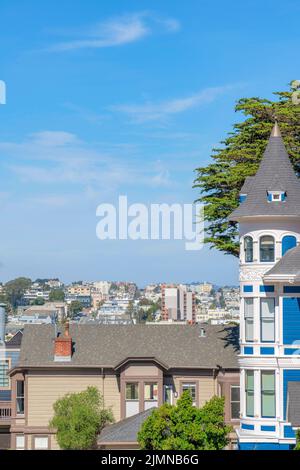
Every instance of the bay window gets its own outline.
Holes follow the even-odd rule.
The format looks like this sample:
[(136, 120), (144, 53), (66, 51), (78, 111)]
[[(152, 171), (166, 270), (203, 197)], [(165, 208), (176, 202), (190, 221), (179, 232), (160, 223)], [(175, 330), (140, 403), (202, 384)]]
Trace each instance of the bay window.
[(152, 407), (157, 407), (158, 405), (158, 384), (156, 383), (145, 383), (144, 386), (144, 410), (148, 409)]
[(261, 413), (262, 417), (267, 418), (274, 418), (276, 414), (276, 410), (275, 387), (275, 371), (261, 371)]
[(246, 370), (245, 373), (245, 385), (246, 405), (246, 416), (251, 417), (255, 416), (254, 415), (254, 371), (250, 370)]
[(16, 409), (18, 415), (23, 415), (24, 413), (24, 407), (25, 403), (24, 394), (24, 381), (17, 380), (16, 385)]
[(253, 342), (254, 330), (254, 299), (252, 298), (245, 298), (244, 301), (244, 309), (245, 329), (245, 341), (248, 342)]
[(262, 298), (260, 301), (260, 312), (261, 334), (261, 342), (275, 342), (275, 298)]

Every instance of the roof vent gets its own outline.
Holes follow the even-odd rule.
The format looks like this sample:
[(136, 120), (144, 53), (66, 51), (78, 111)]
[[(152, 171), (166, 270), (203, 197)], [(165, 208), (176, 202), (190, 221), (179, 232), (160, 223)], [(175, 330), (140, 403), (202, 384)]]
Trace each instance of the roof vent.
[(204, 328), (202, 327), (200, 328), (200, 332), (199, 336), (201, 337), (205, 337), (206, 336), (206, 332)]

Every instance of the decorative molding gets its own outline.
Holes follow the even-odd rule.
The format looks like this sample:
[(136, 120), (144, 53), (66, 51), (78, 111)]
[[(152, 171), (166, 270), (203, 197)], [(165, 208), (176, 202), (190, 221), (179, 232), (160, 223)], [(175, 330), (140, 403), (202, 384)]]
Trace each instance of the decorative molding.
[(272, 266), (268, 266), (266, 267), (254, 269), (249, 269), (241, 268), (240, 270), (239, 277), (241, 282), (246, 281), (260, 281), (262, 280), (264, 275), (271, 267)]

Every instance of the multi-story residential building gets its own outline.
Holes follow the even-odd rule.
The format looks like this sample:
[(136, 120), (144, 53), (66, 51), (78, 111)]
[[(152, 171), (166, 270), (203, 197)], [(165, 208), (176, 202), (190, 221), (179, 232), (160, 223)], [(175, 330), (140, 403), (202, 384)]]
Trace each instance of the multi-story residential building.
[(239, 361), (240, 365), (241, 401), (241, 424), (238, 433), (240, 449), (289, 449), (296, 443), (295, 428), (300, 426), (299, 406), (300, 388), (300, 352), (299, 348), (300, 330), (300, 182), (293, 169), (283, 142), (278, 125), (275, 124), (258, 170), (254, 177), (247, 178), (240, 193), (240, 206), (231, 214), (230, 220), (239, 222), (240, 247), (241, 326), (240, 330), (241, 350)]
[(111, 283), (107, 281), (96, 281), (94, 282), (93, 283), (93, 289), (94, 291), (103, 295), (103, 297), (107, 297), (108, 299)]
[(91, 294), (91, 285), (87, 284), (73, 284), (69, 286), (68, 286), (66, 290), (67, 295), (72, 297), (73, 296), (78, 296), (89, 297)]
[(9, 341), (5, 341), (5, 313), (4, 306), (0, 305), (0, 450), (6, 449), (10, 448), (10, 438), (11, 416), (11, 383), (8, 372), (11, 368), (15, 367), (18, 361), (22, 337), (22, 332), (20, 331), (11, 337)]
[(190, 390), (195, 406), (201, 406), (214, 395), (225, 395), (225, 417), (227, 422), (238, 425), (239, 403), (239, 374), (236, 354), (238, 333), (235, 329), (193, 325), (104, 325), (100, 326), (72, 324), (58, 335), (53, 325), (35, 325), (25, 326), (19, 363), (9, 371), (12, 385), (12, 435), (11, 448), (16, 449), (54, 449), (58, 447), (54, 430), (49, 428), (49, 421), (53, 415), (53, 405), (57, 399), (68, 393), (85, 390), (89, 386), (96, 386), (103, 395), (105, 406), (110, 407), (117, 422), (142, 413), (165, 402), (174, 403), (184, 390)]
[(181, 285), (177, 286), (168, 286), (162, 285), (162, 302), (161, 306), (162, 314), (162, 319), (165, 321), (185, 321), (195, 323), (196, 319), (195, 302), (195, 296), (193, 292), (189, 292), (186, 286)]

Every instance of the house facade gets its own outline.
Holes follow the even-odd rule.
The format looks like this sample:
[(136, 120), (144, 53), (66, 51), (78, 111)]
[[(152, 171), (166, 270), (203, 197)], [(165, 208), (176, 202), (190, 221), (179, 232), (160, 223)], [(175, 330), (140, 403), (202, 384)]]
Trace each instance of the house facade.
[[(49, 422), (53, 415), (53, 405), (57, 399), (69, 393), (85, 390), (89, 386), (96, 386), (104, 397), (105, 406), (111, 408), (116, 422), (128, 419), (166, 402), (174, 404), (184, 390), (190, 390), (195, 406), (201, 406), (214, 395), (225, 395), (225, 420), (235, 426), (239, 424), (239, 376), (237, 358), (237, 343), (238, 333), (235, 327), (220, 327), (188, 325), (78, 325), (72, 324), (64, 331), (57, 334), (53, 325), (33, 325), (25, 327), (19, 364), (10, 371), (12, 387), (12, 402), (11, 449), (58, 449), (54, 430), (49, 428)], [(233, 432), (232, 443), (237, 439)], [(130, 443), (126, 443), (125, 448), (131, 448)]]
[(238, 431), (239, 449), (255, 450), (278, 449), (291, 449), (296, 443), (295, 430), (300, 424), (300, 414), (297, 410), (300, 396), (300, 351), (299, 347), (300, 335), (300, 182), (294, 171), (283, 142), (278, 125), (275, 124), (258, 170), (255, 176), (247, 178), (240, 193), (240, 206), (231, 214), (230, 220), (239, 222), (240, 242), (240, 289), (241, 293), (240, 320), (240, 355), (241, 419)]
[[(0, 341), (0, 450), (8, 449), (10, 447), (11, 433), (10, 435), (11, 423), (12, 399), (12, 384), (9, 375), (9, 370), (14, 367), (18, 363), (22, 338), (22, 332), (18, 331), (9, 341)], [(5, 327), (3, 322), (2, 336), (5, 339)], [(3, 311), (3, 315), (5, 315)]]

